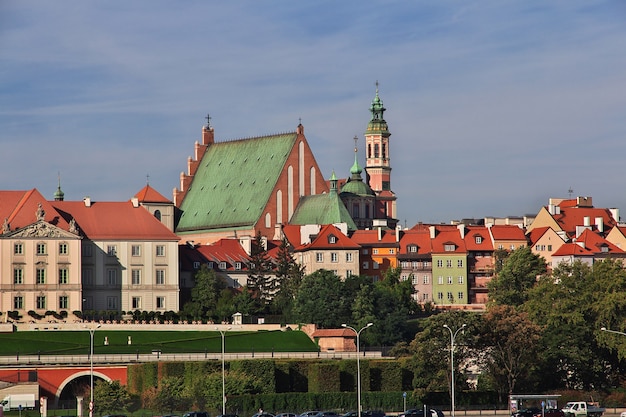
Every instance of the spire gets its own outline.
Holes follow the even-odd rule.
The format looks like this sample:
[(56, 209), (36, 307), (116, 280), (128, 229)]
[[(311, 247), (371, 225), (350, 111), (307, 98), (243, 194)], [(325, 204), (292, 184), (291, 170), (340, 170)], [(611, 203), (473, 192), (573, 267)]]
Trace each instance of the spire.
[(54, 200), (57, 201), (63, 201), (64, 199), (64, 193), (61, 189), (60, 175), (60, 171), (58, 174), (58, 185), (57, 189), (54, 194)]
[(337, 178), (335, 173), (333, 169), (330, 180), (330, 191), (331, 195), (332, 193), (336, 194), (337, 192)]
[(354, 139), (355, 144), (354, 151), (354, 163), (350, 170), (350, 174), (351, 173), (353, 178), (357, 177), (358, 176), (360, 178), (362, 172), (362, 168), (359, 166), (358, 161), (358, 149), (357, 144), (358, 138), (355, 134)]
[(370, 132), (374, 131), (381, 132), (388, 132), (388, 127), (386, 122), (384, 119), (384, 111), (386, 110), (383, 105), (382, 101), (379, 96), (379, 84), (376, 80), (376, 91), (375, 96), (369, 109), (372, 115), (369, 123), (368, 124), (367, 131)]

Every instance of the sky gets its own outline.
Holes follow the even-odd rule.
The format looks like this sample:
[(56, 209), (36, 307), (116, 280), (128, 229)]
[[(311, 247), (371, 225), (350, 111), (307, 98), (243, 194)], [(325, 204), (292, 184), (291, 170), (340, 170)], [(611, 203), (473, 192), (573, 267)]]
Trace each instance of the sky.
[(0, 190), (25, 190), (36, 188), (51, 200), (59, 182), (67, 200), (125, 201), (147, 184), (171, 199), (209, 113), (217, 142), (294, 131), (301, 120), (308, 141), (324, 176), (348, 177), (354, 158), (354, 135), (358, 137), (360, 165), (364, 166), (364, 135), (377, 82), (390, 132), (391, 189), (396, 193), (400, 224), (449, 222), (454, 219), (535, 215), (550, 197), (593, 196), (593, 206), (626, 209), (626, 1), (578, 0), (385, 1), (373, 0), (320, 1), (92, 0), (60, 1), (1, 0), (0, 9)]

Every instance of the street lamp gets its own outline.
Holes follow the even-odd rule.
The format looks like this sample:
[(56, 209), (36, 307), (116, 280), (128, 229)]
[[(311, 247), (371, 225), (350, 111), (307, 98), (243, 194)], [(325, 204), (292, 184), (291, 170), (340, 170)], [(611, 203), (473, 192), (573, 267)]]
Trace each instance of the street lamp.
[(93, 393), (94, 385), (93, 361), (94, 339), (94, 334), (96, 330), (102, 326), (99, 324), (94, 327), (88, 328), (90, 335), (90, 394), (89, 413), (89, 417), (93, 417), (94, 403)]
[(606, 332), (618, 334), (626, 336), (626, 333), (624, 332), (612, 330), (605, 328), (607, 327), (602, 327), (601, 330)]
[(360, 367), (360, 363), (359, 359), (360, 355), (360, 341), (359, 343), (360, 334), (362, 331), (372, 326), (373, 325), (372, 321), (357, 331), (354, 327), (352, 327), (346, 324), (342, 324), (342, 327), (350, 329), (356, 334), (357, 358), (357, 401), (358, 417), (361, 417), (361, 386)]
[(442, 326), (447, 329), (450, 333), (450, 350), (451, 372), (451, 413), (452, 417), (455, 417), (455, 390), (454, 367), (454, 350), (455, 340), (458, 333), (466, 327), (466, 324), (464, 324), (454, 332), (446, 323)]
[[(222, 344), (221, 347), (221, 351), (222, 371), (222, 415), (225, 415), (226, 398), (225, 393), (225, 331), (220, 329), (216, 327), (216, 330), (220, 331)], [(227, 327), (226, 331), (231, 330), (231, 327)]]

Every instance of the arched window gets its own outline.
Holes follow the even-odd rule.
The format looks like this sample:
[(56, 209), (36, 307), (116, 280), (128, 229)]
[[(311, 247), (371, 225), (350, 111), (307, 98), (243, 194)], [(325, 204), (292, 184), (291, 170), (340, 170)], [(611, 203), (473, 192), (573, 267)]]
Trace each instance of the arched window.
[(157, 220), (161, 221), (161, 214), (160, 210), (156, 210), (155, 209), (154, 216)]
[(271, 226), (271, 217), (270, 213), (266, 213), (265, 220), (265, 226), (266, 228), (270, 228)]

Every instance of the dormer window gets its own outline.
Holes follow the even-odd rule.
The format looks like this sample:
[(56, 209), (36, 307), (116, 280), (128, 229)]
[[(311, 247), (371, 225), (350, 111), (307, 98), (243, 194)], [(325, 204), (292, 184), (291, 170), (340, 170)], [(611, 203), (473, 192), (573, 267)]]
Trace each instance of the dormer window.
[(416, 245), (411, 245), (408, 247), (408, 251), (411, 253), (416, 253), (418, 248), (417, 247)]
[(601, 252), (604, 253), (608, 253), (609, 251), (609, 249), (607, 245), (603, 245), (602, 247), (601, 245)]
[(481, 244), (483, 239), (482, 236), (478, 235), (476, 236), (475, 237), (475, 243), (477, 244)]
[(455, 245), (449, 243), (444, 245), (444, 251), (449, 252), (454, 252), (455, 250)]
[(336, 236), (335, 236), (331, 234), (331, 235), (328, 236), (328, 243), (330, 244), (334, 244), (338, 241), (337, 240)]

